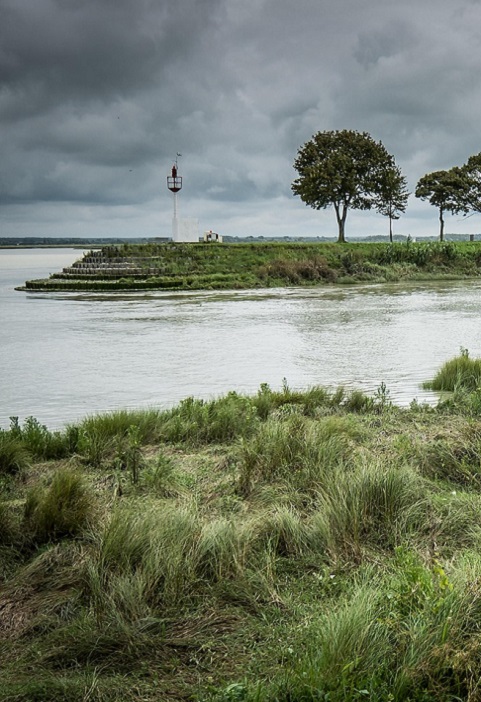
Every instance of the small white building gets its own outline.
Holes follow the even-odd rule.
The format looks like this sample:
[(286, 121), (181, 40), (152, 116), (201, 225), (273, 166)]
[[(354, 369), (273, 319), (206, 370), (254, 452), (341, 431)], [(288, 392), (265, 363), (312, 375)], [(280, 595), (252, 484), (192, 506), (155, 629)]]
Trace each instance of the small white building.
[(223, 240), (222, 236), (217, 233), (212, 231), (213, 230), (204, 231), (203, 240), (205, 243), (216, 242), (221, 243)]

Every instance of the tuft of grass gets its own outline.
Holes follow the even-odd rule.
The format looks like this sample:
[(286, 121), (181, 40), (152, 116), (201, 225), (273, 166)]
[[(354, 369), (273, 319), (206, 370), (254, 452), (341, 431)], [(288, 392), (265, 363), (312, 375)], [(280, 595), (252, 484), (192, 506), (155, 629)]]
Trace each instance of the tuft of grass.
[(256, 411), (250, 399), (239, 395), (235, 392), (230, 392), (225, 396), (209, 402), (195, 399), (191, 397), (184, 400), (176, 408), (164, 414), (164, 423), (161, 430), (161, 439), (170, 442), (185, 442), (191, 445), (196, 446), (206, 443), (219, 443), (231, 441), (237, 438), (250, 436), (255, 430), (258, 424), (258, 419)]
[(140, 475), (140, 480), (139, 489), (150, 493), (159, 498), (166, 498), (175, 497), (181, 495), (184, 489), (182, 479), (177, 470), (175, 464), (171, 458), (161, 451), (160, 451), (154, 460), (146, 464)]
[(0, 474), (8, 474), (12, 475), (20, 473), (28, 467), (31, 457), (28, 451), (20, 438), (13, 435), (9, 432), (0, 430)]
[(289, 505), (279, 505), (265, 512), (259, 520), (257, 526), (257, 540), (265, 550), (281, 557), (290, 558), (302, 557), (307, 554), (317, 552), (317, 544), (313, 547), (313, 541), (308, 524), (299, 512)]
[(441, 368), (432, 380), (424, 383), (423, 387), (437, 391), (448, 391), (463, 390), (472, 392), (477, 390), (481, 384), (481, 359), (471, 359), (466, 349), (462, 349), (460, 355), (444, 363)]
[(407, 468), (398, 469), (374, 463), (364, 464), (352, 471), (337, 471), (320, 496), (317, 513), (312, 517), (313, 537), (330, 550), (334, 557), (344, 554), (355, 561), (361, 560), (365, 547), (375, 547), (389, 550), (398, 545), (418, 528), (423, 523), (427, 510), (423, 483), (415, 473)]
[(158, 439), (162, 424), (163, 412), (150, 408), (149, 410), (120, 410), (100, 415), (93, 415), (86, 418), (79, 425), (68, 425), (65, 431), (66, 439), (70, 453), (78, 453), (88, 465), (98, 468), (108, 461), (113, 459), (115, 454), (124, 450), (124, 444), (129, 444), (129, 433), (135, 432), (137, 441), (142, 444), (153, 443)]
[(85, 529), (94, 515), (93, 497), (86, 485), (81, 474), (72, 470), (62, 469), (55, 473), (48, 487), (36, 486), (28, 492), (25, 504), (24, 513), (25, 524), (29, 534), (33, 541), (38, 544), (78, 535)]
[(479, 495), (457, 490), (452, 490), (433, 495), (430, 500), (430, 513), (425, 525), (431, 547), (442, 552), (450, 557), (460, 549), (469, 549), (479, 547), (481, 543), (481, 526), (477, 517), (481, 509), (481, 499)]
[(328, 417), (316, 422), (303, 416), (295, 414), (288, 414), (284, 421), (270, 419), (260, 426), (257, 432), (252, 438), (242, 444), (240, 452), (239, 487), (243, 495), (251, 492), (255, 484), (261, 482), (283, 481), (299, 489), (309, 489), (320, 488), (331, 476), (335, 467), (347, 460), (352, 453), (354, 441), (360, 433), (354, 423), (343, 417)]
[(291, 389), (284, 378), (282, 391), (273, 391), (267, 383), (262, 383), (257, 394), (251, 399), (261, 420), (265, 421), (270, 414), (281, 411), (281, 416), (289, 412), (282, 412), (282, 410), (287, 407), (291, 409), (298, 408), (298, 413), (313, 417), (317, 415), (321, 410), (329, 410), (336, 405), (339, 404), (336, 395), (332, 395), (324, 388), (319, 386), (315, 386), (304, 391), (296, 391)]

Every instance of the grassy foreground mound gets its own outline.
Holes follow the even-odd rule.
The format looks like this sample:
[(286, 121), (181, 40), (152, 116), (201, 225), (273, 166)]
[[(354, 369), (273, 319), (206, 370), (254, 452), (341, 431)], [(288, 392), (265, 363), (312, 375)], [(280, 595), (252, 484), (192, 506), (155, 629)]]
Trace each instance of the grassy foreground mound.
[(288, 243), (284, 242), (229, 244), (154, 244), (111, 246), (86, 254), (82, 260), (47, 279), (26, 281), (26, 290), (74, 291), (240, 289), (361, 282), (387, 282), (422, 279), (478, 277), (481, 271), (481, 248), (478, 242), (440, 242), (418, 243), (409, 241), (401, 244), (353, 243), (347, 246), (330, 243)]
[(210, 403), (189, 398), (170, 411), (121, 411), (93, 417), (54, 433), (31, 418), (0, 432), (0, 699), (11, 702), (81, 702), (196, 700), (200, 702), (301, 702), (355, 700), (479, 700), (481, 668), (481, 393), (459, 390), (448, 400), (434, 408), (413, 403), (408, 410), (393, 406), (383, 385), (374, 396), (315, 388), (304, 393), (262, 387), (254, 398), (231, 393)]

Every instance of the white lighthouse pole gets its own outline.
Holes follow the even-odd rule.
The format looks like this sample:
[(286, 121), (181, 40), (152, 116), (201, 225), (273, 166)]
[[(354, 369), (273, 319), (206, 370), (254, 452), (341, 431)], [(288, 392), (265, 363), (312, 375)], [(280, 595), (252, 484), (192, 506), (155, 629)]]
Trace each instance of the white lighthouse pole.
[(172, 238), (174, 242), (179, 241), (178, 209), (177, 194), (182, 189), (182, 177), (178, 176), (178, 157), (182, 155), (178, 153), (172, 169), (171, 176), (167, 176), (167, 184), (168, 188), (173, 194), (173, 208), (172, 231)]
[(178, 229), (177, 206), (177, 192), (173, 192), (173, 208), (172, 231), (172, 237), (173, 241), (178, 241)]

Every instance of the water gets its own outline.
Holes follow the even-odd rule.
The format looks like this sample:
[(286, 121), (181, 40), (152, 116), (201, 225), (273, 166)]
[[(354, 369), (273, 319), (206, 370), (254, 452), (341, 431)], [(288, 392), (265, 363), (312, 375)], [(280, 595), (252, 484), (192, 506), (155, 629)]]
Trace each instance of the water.
[(45, 277), (81, 257), (82, 252), (69, 249), (45, 250), (0, 250), (0, 426), (7, 427), (9, 416), (35, 416), (52, 429), (95, 412), (124, 407), (169, 407), (188, 395), (210, 398), (231, 390), (254, 393), (263, 382), (280, 389), (284, 377), (291, 388), (306, 388), (313, 385), (356, 387), (371, 393), (384, 381), (395, 403), (405, 405), (412, 400), (435, 402), (437, 396), (422, 389), (421, 382), (432, 377), (444, 361), (459, 353), (461, 345), (473, 355), (481, 355), (481, 325), (479, 321), (480, 281), (398, 285), (371, 285), (335, 288), (179, 293), (164, 292), (104, 294), (87, 293), (30, 293), (13, 291), (27, 279)]

